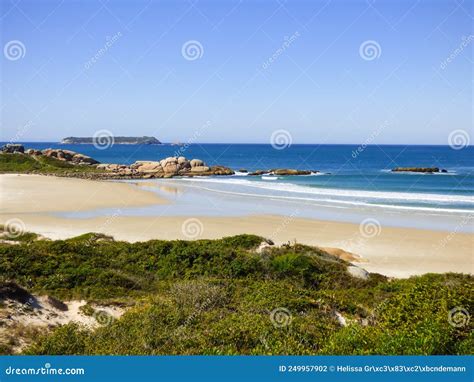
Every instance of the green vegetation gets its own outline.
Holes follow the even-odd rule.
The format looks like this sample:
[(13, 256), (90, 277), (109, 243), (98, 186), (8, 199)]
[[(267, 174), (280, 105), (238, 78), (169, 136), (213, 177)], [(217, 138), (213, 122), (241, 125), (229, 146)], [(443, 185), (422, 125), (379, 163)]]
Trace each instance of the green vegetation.
[[(121, 318), (108, 321), (94, 330), (75, 324), (64, 325), (38, 338), (24, 353), (29, 354), (468, 354), (473, 352), (472, 322), (453, 325), (449, 311), (460, 307), (467, 312), (473, 311), (473, 276), (459, 274), (429, 275), (402, 280), (391, 280), (373, 273), (367, 280), (352, 277), (346, 270), (347, 263), (316, 248), (295, 244), (267, 250), (261, 254), (254, 251), (263, 239), (252, 235), (243, 235), (216, 240), (182, 241), (167, 241), (155, 240), (138, 243), (117, 242), (105, 235), (87, 234), (72, 239), (55, 241), (31, 240), (14, 245), (0, 244), (0, 282), (14, 281), (36, 294), (48, 294), (63, 299), (80, 299), (103, 304), (120, 304), (130, 306)], [(94, 315), (94, 309), (87, 305), (83, 310), (86, 315)], [(346, 319), (346, 327), (337, 320), (338, 315)]]
[(50, 157), (44, 155), (34, 156), (18, 153), (0, 153), (0, 173), (25, 173), (48, 174), (53, 174), (55, 175), (100, 172), (95, 167), (86, 165), (76, 165)]

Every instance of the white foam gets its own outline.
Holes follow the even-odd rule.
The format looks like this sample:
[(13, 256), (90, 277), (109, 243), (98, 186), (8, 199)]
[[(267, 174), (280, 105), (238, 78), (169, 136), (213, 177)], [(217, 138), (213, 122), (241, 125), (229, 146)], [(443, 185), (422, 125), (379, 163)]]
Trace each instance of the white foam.
[(202, 179), (190, 178), (185, 181), (196, 182), (203, 182), (238, 185), (252, 188), (263, 189), (294, 194), (304, 194), (315, 197), (330, 197), (324, 201), (343, 202), (345, 198), (347, 202), (356, 203), (360, 204), (360, 201), (352, 201), (357, 198), (368, 201), (373, 200), (379, 200), (428, 203), (439, 203), (450, 204), (455, 203), (474, 204), (474, 197), (466, 195), (455, 195), (439, 194), (417, 193), (380, 191), (354, 190), (350, 189), (346, 190), (341, 189), (309, 187), (287, 183), (271, 183), (260, 181), (251, 181), (243, 179), (229, 179), (217, 178)]

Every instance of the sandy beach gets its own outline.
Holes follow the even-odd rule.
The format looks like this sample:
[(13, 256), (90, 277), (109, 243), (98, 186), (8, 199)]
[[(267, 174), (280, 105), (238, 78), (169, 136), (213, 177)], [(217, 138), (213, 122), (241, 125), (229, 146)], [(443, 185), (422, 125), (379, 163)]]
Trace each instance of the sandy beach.
[[(474, 240), (472, 234), (466, 233), (392, 227), (382, 227), (375, 233), (362, 232), (358, 224), (278, 216), (267, 214), (234, 217), (192, 216), (126, 216), (122, 210), (128, 207), (162, 205), (170, 202), (154, 193), (130, 184), (28, 175), (0, 175), (0, 184), (2, 197), (0, 223), (4, 224), (10, 219), (21, 219), (27, 231), (35, 232), (53, 239), (73, 237), (88, 232), (101, 232), (114, 236), (117, 240), (140, 241), (152, 239), (210, 239), (245, 233), (259, 235), (271, 239), (277, 244), (296, 242), (323, 247), (339, 248), (359, 256), (356, 264), (370, 271), (396, 277), (404, 277), (432, 272), (439, 273), (450, 272), (473, 273)], [(78, 211), (95, 210), (107, 207), (107, 213), (89, 218), (71, 218), (58, 215), (60, 211)]]
[(166, 203), (166, 201), (160, 198), (155, 193), (139, 190), (131, 184), (112, 182), (98, 182), (72, 178), (32, 175), (2, 174), (0, 178), (0, 214), (7, 214), (39, 213), (48, 212), (71, 211), (82, 211), (94, 209), (111, 207), (118, 208), (122, 206), (127, 207)]

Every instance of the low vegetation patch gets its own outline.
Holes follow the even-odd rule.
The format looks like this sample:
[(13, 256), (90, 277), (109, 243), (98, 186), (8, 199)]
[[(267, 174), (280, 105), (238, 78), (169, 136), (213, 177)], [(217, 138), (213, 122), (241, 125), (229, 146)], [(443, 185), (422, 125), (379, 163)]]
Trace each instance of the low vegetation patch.
[(63, 175), (85, 174), (99, 172), (94, 166), (84, 165), (76, 165), (50, 157), (43, 155), (37, 156), (33, 156), (20, 153), (0, 153), (0, 173), (23, 173), (40, 174)]
[[(113, 319), (85, 305), (81, 314), (93, 315), (102, 325), (94, 329), (71, 323), (36, 337), (34, 343), (24, 350), (24, 354), (468, 354), (473, 352), (472, 324), (468, 314), (472, 310), (473, 276), (459, 274), (429, 275), (401, 280), (391, 280), (376, 274), (370, 274), (367, 280), (352, 277), (347, 271), (348, 263), (317, 248), (297, 244), (267, 249), (259, 254), (256, 250), (264, 238), (252, 235), (241, 235), (218, 240), (170, 241), (154, 240), (136, 243), (118, 242), (104, 235), (89, 234), (67, 240), (43, 241), (37, 240), (21, 241), (15, 245), (0, 243), (0, 283), (15, 282), (33, 294), (50, 295), (63, 300), (80, 299), (100, 304), (123, 303), (130, 307), (119, 319)], [(8, 353), (7, 344), (3, 344), (0, 352)]]

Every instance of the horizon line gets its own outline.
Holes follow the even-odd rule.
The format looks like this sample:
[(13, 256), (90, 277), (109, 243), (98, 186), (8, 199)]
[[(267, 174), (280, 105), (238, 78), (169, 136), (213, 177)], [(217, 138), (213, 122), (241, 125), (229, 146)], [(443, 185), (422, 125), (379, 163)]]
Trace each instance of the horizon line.
[[(220, 144), (227, 145), (267, 145), (271, 146), (273, 144), (266, 142), (254, 142), (250, 143), (246, 142), (191, 142), (193, 143), (185, 142), (162, 142), (158, 144), (128, 144), (114, 143), (114, 145), (125, 145), (123, 146), (131, 145), (135, 146), (140, 145), (150, 146), (171, 145), (177, 146), (204, 145), (216, 145)], [(363, 143), (291, 143), (288, 147), (296, 145), (330, 145), (363, 146), (367, 147), (368, 146), (450, 146), (449, 144), (417, 143), (373, 143), (369, 144)], [(0, 141), (1, 144), (17, 144), (40, 143), (52, 143), (64, 145), (93, 145), (91, 144), (78, 143), (76, 144), (62, 144), (59, 139), (58, 141), (19, 141), (15, 142), (9, 141)], [(474, 147), (474, 145), (470, 144), (463, 147)]]

